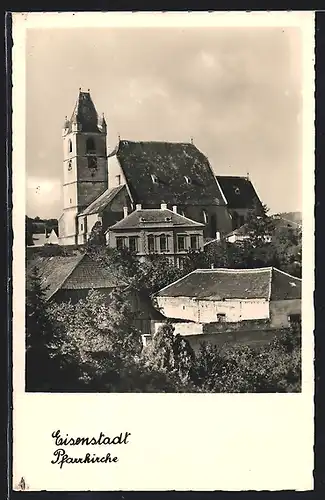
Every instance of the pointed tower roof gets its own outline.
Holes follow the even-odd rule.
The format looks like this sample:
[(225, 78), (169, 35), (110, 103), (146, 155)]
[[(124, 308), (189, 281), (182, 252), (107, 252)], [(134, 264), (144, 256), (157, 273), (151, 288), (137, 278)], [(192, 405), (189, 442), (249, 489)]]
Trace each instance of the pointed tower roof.
[(72, 123), (78, 123), (81, 127), (81, 132), (100, 132), (98, 125), (98, 117), (96, 109), (90, 95), (89, 91), (86, 92), (79, 90), (79, 95), (72, 114), (69, 124), (69, 131), (71, 131), (71, 127)]

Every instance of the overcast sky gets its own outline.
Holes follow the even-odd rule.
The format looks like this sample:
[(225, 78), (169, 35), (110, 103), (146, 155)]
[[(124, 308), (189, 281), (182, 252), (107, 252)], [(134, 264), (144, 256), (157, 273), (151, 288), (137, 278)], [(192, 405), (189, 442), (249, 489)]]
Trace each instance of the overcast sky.
[(118, 28), (29, 30), (27, 40), (27, 139), (26, 148), (27, 170), (27, 215), (34, 217), (59, 217), (62, 211), (61, 184), (63, 171), (62, 130), (65, 115), (71, 116), (80, 86), (83, 90), (89, 89), (98, 113), (104, 112), (108, 126), (108, 147), (114, 147), (119, 133), (122, 139), (137, 140), (156, 140), (189, 142), (191, 137), (199, 149), (207, 155), (216, 174), (225, 175), (249, 175), (262, 201), (267, 204), (272, 212), (301, 210), (301, 60), (300, 33), (298, 28), (216, 28), (156, 28), (126, 29)]

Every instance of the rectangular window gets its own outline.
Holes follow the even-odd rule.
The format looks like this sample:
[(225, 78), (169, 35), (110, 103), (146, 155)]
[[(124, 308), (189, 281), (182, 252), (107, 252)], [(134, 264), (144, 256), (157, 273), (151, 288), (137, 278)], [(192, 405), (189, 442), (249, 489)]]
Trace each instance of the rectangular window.
[(301, 323), (301, 314), (292, 314), (288, 316), (288, 319), (290, 324), (294, 324)]
[(129, 238), (129, 250), (132, 252), (136, 252), (138, 251), (137, 244), (137, 238), (136, 236), (132, 236), (130, 237)]
[(226, 320), (226, 314), (224, 313), (218, 313), (217, 316), (217, 321), (222, 322)]
[(125, 240), (124, 242), (125, 238), (123, 237), (117, 237), (116, 240), (116, 246), (117, 250), (122, 250), (125, 246)]
[(155, 237), (152, 235), (148, 235), (148, 252), (151, 253), (155, 252)]
[(177, 239), (177, 243), (178, 251), (184, 251), (185, 249), (185, 236), (183, 235), (178, 235)]
[(118, 186), (121, 184), (121, 175), (116, 175), (116, 182)]
[(80, 227), (80, 231), (83, 231), (83, 225), (81, 222)]
[(191, 235), (190, 240), (190, 248), (193, 250), (197, 250), (198, 248), (198, 239), (197, 235)]
[(167, 251), (167, 239), (166, 235), (161, 235), (160, 238), (160, 251), (163, 252)]

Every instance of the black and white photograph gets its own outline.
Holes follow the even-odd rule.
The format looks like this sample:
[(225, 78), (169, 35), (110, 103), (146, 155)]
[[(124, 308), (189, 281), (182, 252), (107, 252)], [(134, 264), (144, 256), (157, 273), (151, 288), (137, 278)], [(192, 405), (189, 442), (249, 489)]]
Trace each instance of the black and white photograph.
[[(22, 208), (16, 211), (16, 283), (16, 315), (23, 326), (14, 338), (22, 346), (13, 359), (23, 397), (47, 398), (37, 419), (44, 435), (47, 417), (55, 406), (60, 422), (65, 414), (71, 424), (54, 424), (46, 439), (68, 445), (71, 436), (90, 436), (92, 417), (98, 424), (104, 399), (116, 405), (114, 423), (123, 412), (123, 421), (134, 412), (149, 432), (159, 411), (178, 423), (198, 418), (200, 406), (207, 421), (205, 432), (211, 428), (214, 412), (218, 412), (212, 443), (230, 414), (239, 416), (239, 396), (262, 398), (243, 410), (243, 420), (237, 431), (245, 441), (259, 428), (259, 434), (239, 452), (286, 433), (288, 442), (295, 438), (289, 429), (291, 416), (299, 411), (307, 433), (310, 412), (297, 410), (312, 398), (307, 385), (312, 384), (313, 202), (313, 50), (306, 26), (311, 18), (309, 13), (240, 14), (240, 23), (226, 13), (196, 18), (194, 13), (142, 15), (130, 13), (104, 25), (105, 15), (75, 14), (26, 14), (24, 38), (16, 40), (25, 59), (15, 74), (22, 94), (15, 94), (23, 109), (15, 115), (14, 130), (22, 138), (13, 167), (14, 205), (18, 198)], [(209, 485), (203, 480), (215, 462), (211, 461), (202, 477), (195, 477), (190, 451), (175, 447), (175, 461), (186, 455), (190, 490)], [(49, 467), (56, 475), (73, 467), (65, 449)], [(305, 480), (310, 447), (296, 470), (297, 482)], [(132, 450), (133, 429), (121, 424), (125, 443), (120, 449)], [(71, 426), (83, 412), (87, 408), (87, 433), (82, 433), (81, 422), (75, 434)], [(278, 460), (271, 475), (282, 485), (294, 480), (290, 474), (283, 478)], [(155, 475), (148, 474), (135, 482), (155, 489)], [(289, 452), (299, 456), (306, 439), (302, 437)], [(174, 484), (167, 471), (168, 489), (175, 489), (184, 479), (182, 474)], [(285, 407), (282, 414), (271, 398), (279, 394)], [(145, 403), (147, 418), (135, 409), (136, 401)], [(262, 481), (255, 465), (243, 459)], [(34, 482), (20, 471), (16, 478)], [(251, 488), (248, 474), (241, 486)], [(122, 484), (122, 465), (115, 484)], [(147, 459), (140, 458), (141, 467), (147, 468)], [(282, 432), (275, 431), (282, 417)], [(261, 423), (256, 428), (252, 413)], [(230, 430), (223, 430), (225, 443)], [(230, 467), (229, 456), (222, 467)], [(163, 463), (163, 451), (157, 463)]]
[(26, 390), (46, 392), (300, 392), (301, 386), (302, 156), (301, 119), (302, 106), (301, 35), (298, 28), (177, 28), (90, 29), (36, 29), (27, 34), (26, 57)]

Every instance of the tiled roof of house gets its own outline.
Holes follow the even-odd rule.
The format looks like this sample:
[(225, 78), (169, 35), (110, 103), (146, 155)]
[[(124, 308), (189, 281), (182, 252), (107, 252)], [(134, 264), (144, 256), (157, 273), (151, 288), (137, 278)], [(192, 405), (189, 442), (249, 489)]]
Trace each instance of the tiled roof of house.
[(105, 209), (106, 207), (114, 198), (124, 187), (126, 186), (122, 185), (115, 188), (108, 189), (97, 198), (84, 210), (79, 214), (77, 215), (82, 216), (83, 216), (101, 212), (101, 211)]
[[(281, 218), (283, 217), (275, 216), (271, 216), (269, 217), (274, 227), (275, 232), (279, 229), (286, 228), (291, 229), (295, 231), (301, 229), (301, 225), (295, 222), (288, 220)], [(227, 234), (226, 238), (228, 238), (232, 236), (232, 235), (239, 236), (244, 236), (248, 235), (248, 226), (249, 225), (245, 224), (232, 231), (231, 233)]]
[(92, 289), (109, 288), (126, 287), (128, 284), (121, 279), (114, 270), (108, 267), (104, 267), (98, 262), (85, 255), (81, 262), (75, 268), (64, 283), (61, 288), (65, 290), (82, 289)]
[(84, 255), (77, 254), (72, 256), (62, 256), (44, 257), (37, 255), (27, 261), (26, 278), (28, 279), (34, 267), (36, 267), (42, 280), (42, 285), (44, 286), (45, 296), (48, 301), (62, 286), (64, 282), (82, 259)]
[(260, 200), (250, 180), (245, 177), (229, 176), (217, 176), (216, 178), (220, 186), (228, 205), (229, 209), (240, 209), (238, 208), (250, 209), (262, 207)]
[(176, 282), (169, 285), (158, 292), (157, 296), (170, 297), (191, 297), (199, 299), (212, 300), (241, 299), (252, 299), (279, 300), (293, 298), (301, 298), (301, 280), (273, 268), (248, 269), (202, 269), (196, 270)]
[(68, 131), (71, 132), (72, 128), (72, 123), (76, 122), (80, 124), (83, 132), (100, 132), (98, 125), (98, 117), (97, 112), (94, 105), (89, 92), (84, 92), (80, 91), (76, 104), (71, 117), (68, 121)]
[(47, 257), (37, 256), (27, 261), (27, 281), (33, 268), (37, 267), (39, 273), (42, 279), (42, 283), (45, 289), (45, 295), (47, 300), (54, 296), (59, 289), (71, 290), (76, 289), (89, 289), (110, 288), (128, 286), (119, 277), (115, 275), (113, 270), (101, 267), (100, 264), (93, 260), (86, 254), (78, 254), (71, 256), (61, 256)]
[(172, 205), (184, 205), (188, 204), (195, 205), (224, 205), (224, 201), (214, 175), (207, 158), (193, 144), (183, 143), (151, 142), (135, 142), (121, 139), (116, 154), (117, 158), (124, 173), (134, 203), (151, 204), (159, 205), (163, 202)]
[(136, 229), (146, 227), (146, 228), (158, 226), (161, 227), (169, 226), (178, 227), (190, 227), (203, 228), (204, 224), (192, 220), (168, 209), (139, 209), (134, 211), (125, 218), (119, 221), (108, 229), (110, 230), (121, 229)]

